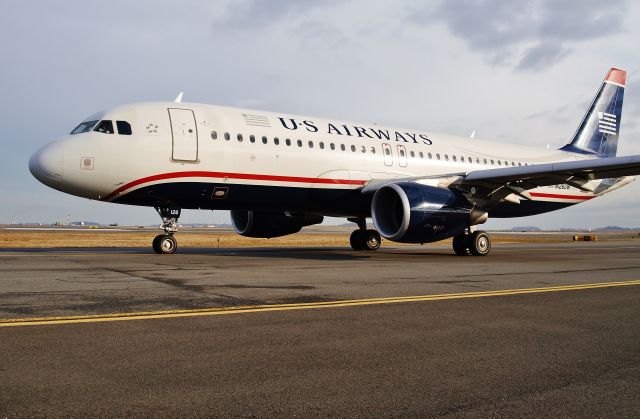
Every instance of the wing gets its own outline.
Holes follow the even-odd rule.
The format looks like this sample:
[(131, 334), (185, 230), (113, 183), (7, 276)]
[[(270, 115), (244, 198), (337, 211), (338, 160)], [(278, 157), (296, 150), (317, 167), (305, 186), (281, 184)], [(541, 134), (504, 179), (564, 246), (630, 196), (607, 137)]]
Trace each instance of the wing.
[(497, 183), (510, 183), (514, 182), (530, 184), (534, 187), (550, 185), (569, 182), (573, 179), (580, 181), (588, 181), (598, 179), (615, 178), (640, 174), (640, 155), (616, 157), (573, 161), (505, 168), (501, 169), (492, 169), (469, 172), (464, 177), (464, 183), (471, 184), (480, 182)]
[[(491, 202), (497, 203), (503, 200), (519, 202), (519, 198), (532, 199), (526, 191), (537, 187), (561, 184), (567, 184), (588, 192), (597, 194), (607, 192), (631, 181), (630, 176), (640, 175), (640, 155), (594, 159), (482, 170), (460, 173), (452, 173), (435, 177), (418, 177), (403, 179), (377, 180), (369, 183), (363, 188), (362, 193), (373, 193), (383, 185), (400, 181), (411, 181), (438, 186), (458, 189), (466, 193), (480, 205), (489, 206)], [(615, 181), (604, 184), (600, 182), (591, 182), (599, 179), (614, 179)]]

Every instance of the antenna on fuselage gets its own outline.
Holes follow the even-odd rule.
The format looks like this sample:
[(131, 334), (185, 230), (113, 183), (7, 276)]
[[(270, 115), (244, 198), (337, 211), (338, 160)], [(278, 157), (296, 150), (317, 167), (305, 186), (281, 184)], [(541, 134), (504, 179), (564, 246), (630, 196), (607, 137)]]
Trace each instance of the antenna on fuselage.
[(176, 103), (181, 103), (182, 101), (183, 96), (183, 92), (180, 92), (177, 96), (174, 101)]

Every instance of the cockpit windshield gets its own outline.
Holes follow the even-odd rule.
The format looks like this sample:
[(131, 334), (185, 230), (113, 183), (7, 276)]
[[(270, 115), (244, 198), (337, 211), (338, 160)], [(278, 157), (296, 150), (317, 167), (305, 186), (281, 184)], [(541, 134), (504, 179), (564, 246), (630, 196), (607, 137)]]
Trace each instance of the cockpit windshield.
[(102, 120), (94, 129), (94, 131), (109, 134), (113, 134), (114, 132), (113, 124), (111, 120)]
[(70, 135), (88, 132), (98, 123), (98, 120), (93, 120), (91, 121), (86, 121), (79, 124), (76, 128), (71, 131)]
[[(107, 134), (115, 134), (114, 125), (113, 120), (94, 120), (83, 122), (71, 131), (71, 135), (76, 134), (85, 133), (91, 131)], [(132, 128), (130, 123), (126, 121), (116, 120), (117, 133), (120, 135), (132, 135)]]

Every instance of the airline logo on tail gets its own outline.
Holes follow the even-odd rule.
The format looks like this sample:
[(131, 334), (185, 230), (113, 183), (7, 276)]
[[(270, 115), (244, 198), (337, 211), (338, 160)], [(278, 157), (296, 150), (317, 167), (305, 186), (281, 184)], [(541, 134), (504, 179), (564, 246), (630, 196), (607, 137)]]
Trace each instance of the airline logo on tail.
[(599, 126), (599, 132), (603, 134), (613, 135), (617, 135), (617, 120), (616, 115), (604, 112), (598, 112)]

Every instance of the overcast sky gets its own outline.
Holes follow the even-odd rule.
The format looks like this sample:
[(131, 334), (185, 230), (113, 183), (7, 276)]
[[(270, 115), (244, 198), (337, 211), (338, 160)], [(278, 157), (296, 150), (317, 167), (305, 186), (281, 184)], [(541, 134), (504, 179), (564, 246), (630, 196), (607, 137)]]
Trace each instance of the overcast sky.
[[(384, 124), (462, 135), (477, 131), (476, 137), (556, 149), (568, 142), (608, 68), (615, 66), (629, 71), (618, 155), (640, 154), (640, 53), (640, 9), (638, 2), (611, 0), (512, 1), (508, 0), (462, 1), (332, 1), (267, 0), (199, 1), (63, 1), (5, 1), (0, 16), (0, 95), (0, 139), (2, 146), (0, 223), (67, 220), (93, 220), (106, 223), (149, 224), (160, 222), (153, 209), (94, 202), (57, 192), (35, 181), (26, 166), (30, 154), (46, 143), (69, 132), (79, 121), (99, 110), (130, 102), (173, 99), (180, 90), (185, 92), (184, 100)], [(547, 227), (639, 226), (640, 180), (605, 197), (551, 214), (527, 218), (489, 221), (489, 229), (529, 224)], [(181, 222), (227, 222), (227, 212), (185, 211)]]

